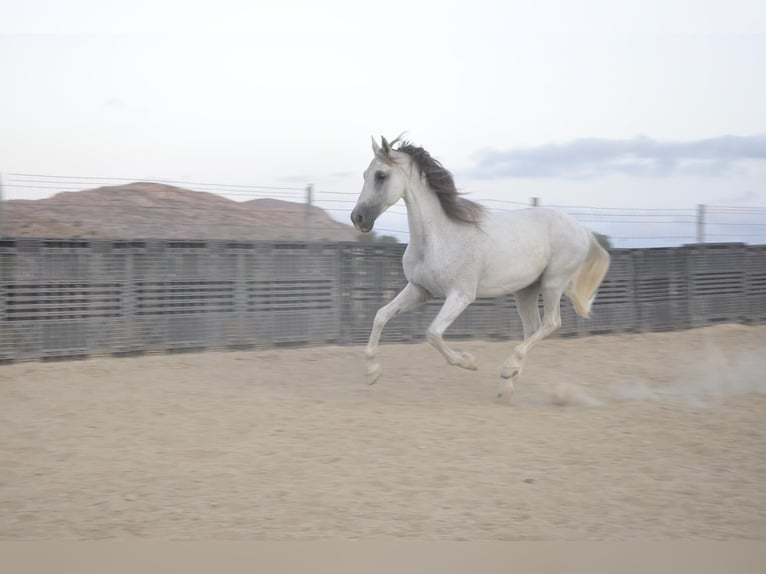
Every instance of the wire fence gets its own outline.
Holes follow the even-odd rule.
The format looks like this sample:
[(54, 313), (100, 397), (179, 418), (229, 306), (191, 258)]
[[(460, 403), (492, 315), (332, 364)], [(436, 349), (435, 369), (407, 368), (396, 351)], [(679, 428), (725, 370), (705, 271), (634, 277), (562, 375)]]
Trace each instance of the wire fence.
[[(347, 224), (359, 191), (314, 189), (310, 186), (263, 186), (160, 179), (48, 175), (24, 173), (8, 173), (3, 175), (0, 199), (0, 233), (9, 236), (14, 228), (18, 199), (44, 199), (60, 193), (126, 185), (137, 182), (162, 184), (197, 192), (206, 192), (232, 201), (216, 203), (208, 201), (190, 202), (184, 205), (185, 220), (181, 222), (173, 206), (161, 200), (148, 204), (137, 204), (128, 197), (110, 196), (108, 200), (89, 197), (81, 202), (69, 200), (65, 206), (74, 209), (98, 208), (106, 214), (111, 210), (129, 224), (130, 231), (113, 230), (123, 238), (127, 232), (136, 237), (163, 237), (155, 231), (171, 224), (183, 224), (189, 238), (195, 238), (195, 229), (219, 221), (222, 238), (231, 239), (252, 230), (246, 221), (239, 221), (236, 215), (252, 208), (246, 202), (261, 199), (274, 199), (290, 203), (268, 208), (271, 220), (259, 224), (260, 230), (274, 238), (322, 239), (312, 236), (311, 220), (315, 215), (313, 208), (321, 208), (335, 221)], [(725, 243), (766, 244), (766, 207), (701, 205), (678, 209), (656, 208), (619, 208), (573, 205), (549, 205), (563, 210), (594, 231), (607, 237), (611, 246), (619, 248), (672, 247), (692, 243)], [(381, 216), (375, 227), (376, 236), (386, 235), (406, 244), (409, 238), (405, 205), (401, 201)], [(472, 199), (494, 213), (510, 212), (533, 205), (547, 205), (544, 200), (516, 201), (471, 195)], [(302, 230), (295, 230), (295, 220), (280, 221), (280, 216), (296, 215), (296, 208), (304, 211), (306, 220)], [(87, 222), (60, 219), (60, 223), (70, 225)], [(205, 221), (195, 217), (204, 214)], [(67, 235), (65, 228), (58, 232)]]

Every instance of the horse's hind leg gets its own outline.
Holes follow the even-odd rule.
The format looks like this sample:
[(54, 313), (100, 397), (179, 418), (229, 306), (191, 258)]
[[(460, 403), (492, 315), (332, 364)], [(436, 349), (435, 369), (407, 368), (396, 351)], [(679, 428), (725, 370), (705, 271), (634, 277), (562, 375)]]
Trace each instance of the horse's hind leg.
[(369, 385), (375, 383), (381, 374), (381, 366), (376, 362), (377, 350), (380, 336), (387, 322), (397, 315), (415, 308), (429, 300), (430, 294), (421, 287), (408, 283), (402, 291), (389, 303), (377, 311), (366, 350), (367, 365), (366, 374), (366, 379)]
[[(505, 362), (501, 371), (501, 377), (508, 380), (500, 384), (498, 396), (507, 396), (513, 392), (513, 384), (520, 374), (529, 351), (539, 342), (557, 330), (561, 327), (560, 306), (560, 301), (566, 285), (559, 281), (548, 283), (542, 282), (542, 291), (544, 307), (544, 314), (542, 322), (534, 332), (525, 337), (524, 341), (515, 347), (511, 355)], [(535, 297), (535, 307), (537, 302)]]
[(514, 293), (518, 313), (522, 321), (524, 339), (528, 338), (541, 327), (541, 323), (540, 312), (538, 302), (541, 289), (540, 280)]
[[(540, 315), (539, 304), (539, 299), (541, 288), (541, 284), (539, 280), (532, 284), (514, 293), (517, 310), (522, 322), (524, 340), (528, 339), (541, 328), (542, 323)], [(516, 367), (509, 364), (510, 358), (504, 365), (501, 375), (506, 381), (501, 384), (501, 388), (499, 394), (510, 395), (513, 391), (514, 381), (520, 374), (520, 366)]]

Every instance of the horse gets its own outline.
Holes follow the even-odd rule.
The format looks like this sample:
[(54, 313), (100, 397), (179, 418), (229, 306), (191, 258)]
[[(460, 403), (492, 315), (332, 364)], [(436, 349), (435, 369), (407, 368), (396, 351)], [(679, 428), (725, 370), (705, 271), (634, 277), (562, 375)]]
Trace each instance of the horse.
[[(598, 289), (609, 267), (610, 257), (591, 232), (562, 211), (537, 206), (504, 214), (492, 214), (457, 191), (452, 174), (425, 150), (399, 138), (390, 143), (383, 137), (380, 145), (372, 138), (373, 159), (365, 171), (363, 187), (351, 215), (353, 226), (363, 233), (370, 232), (379, 216), (402, 197), (406, 206), (410, 239), (402, 258), (403, 271), (408, 283), (390, 302), (377, 311), (366, 349), (366, 379), (369, 385), (378, 381), (382, 369), (376, 358), (380, 335), (387, 322), (397, 315), (420, 307), (433, 297), (444, 298), (444, 303), (427, 330), (427, 341), (443, 355), (448, 364), (475, 371), (478, 365), (472, 354), (451, 348), (443, 339), (444, 332), (477, 297), (495, 297), (513, 293), (523, 327), (523, 340), (512, 351), (501, 367), (498, 397), (510, 397), (522, 372), (529, 350), (561, 327), (560, 306), (562, 295), (567, 295), (579, 316), (588, 317)], [(538, 302), (542, 293), (544, 311), (542, 321)]]

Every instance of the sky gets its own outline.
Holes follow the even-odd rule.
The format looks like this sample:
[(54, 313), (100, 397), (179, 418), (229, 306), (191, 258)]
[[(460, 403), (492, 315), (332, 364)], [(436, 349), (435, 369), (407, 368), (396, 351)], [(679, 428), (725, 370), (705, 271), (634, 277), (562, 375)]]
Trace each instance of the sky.
[[(38, 198), (55, 193), (55, 186), (20, 187), (16, 174), (211, 182), (223, 186), (294, 187), (296, 200), (307, 183), (315, 185), (314, 201), (344, 221), (361, 187), (362, 173), (371, 159), (370, 136), (405, 137), (426, 149), (453, 172), (458, 188), (470, 198), (496, 206), (522, 204), (537, 196), (542, 204), (620, 208), (694, 209), (697, 204), (766, 208), (766, 2), (743, 0), (724, 2), (670, 0), (553, 2), (441, 1), (181, 1), (0, 0), (0, 171), (5, 199)], [(397, 206), (383, 223), (383, 229), (406, 229), (403, 207)]]

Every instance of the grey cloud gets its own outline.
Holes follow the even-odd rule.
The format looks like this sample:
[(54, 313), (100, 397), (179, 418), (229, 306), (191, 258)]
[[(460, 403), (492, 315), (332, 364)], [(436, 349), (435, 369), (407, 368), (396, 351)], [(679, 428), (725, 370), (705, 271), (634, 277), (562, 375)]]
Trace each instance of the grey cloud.
[(486, 150), (478, 153), (476, 165), (467, 171), (466, 175), (479, 179), (519, 178), (591, 178), (613, 174), (620, 174), (638, 177), (665, 177), (675, 175), (698, 175), (713, 176), (722, 175), (732, 170), (737, 162), (744, 160), (766, 160), (766, 135), (748, 136), (723, 136), (684, 142), (658, 141), (644, 136), (621, 140), (591, 138), (574, 140), (570, 142), (506, 151)]

